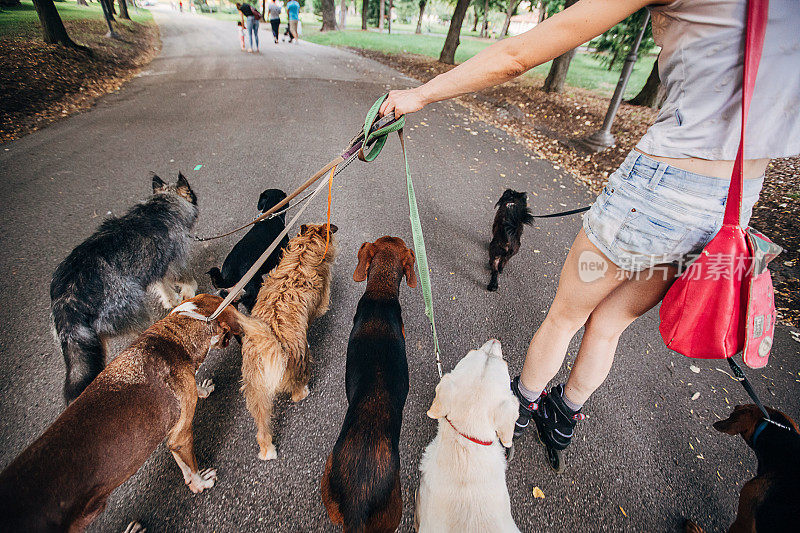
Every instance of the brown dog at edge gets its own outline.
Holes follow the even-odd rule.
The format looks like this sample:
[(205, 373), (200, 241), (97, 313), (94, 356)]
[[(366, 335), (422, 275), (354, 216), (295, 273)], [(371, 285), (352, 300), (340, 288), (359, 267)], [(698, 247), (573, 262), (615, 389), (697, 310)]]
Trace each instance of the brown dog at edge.
[[(737, 405), (729, 418), (714, 423), (713, 427), (718, 431), (732, 435), (741, 435), (749, 447), (755, 451), (758, 460), (757, 475), (746, 483), (741, 490), (736, 519), (729, 529), (729, 533), (743, 533), (768, 532), (773, 533), (798, 531), (800, 527), (798, 516), (800, 509), (800, 431), (792, 419), (780, 411), (767, 407), (770, 418), (785, 427), (766, 422), (763, 415), (755, 404)], [(689, 533), (702, 533), (703, 529), (688, 520), (684, 530)]]
[(134, 474), (165, 438), (190, 490), (196, 494), (215, 485), (216, 471), (212, 469), (198, 470), (193, 444), (192, 422), (198, 397), (204, 398), (214, 389), (209, 380), (201, 386), (196, 385), (195, 373), (212, 348), (226, 346), (231, 335), (242, 335), (242, 321), (251, 320), (229, 306), (211, 323), (199, 320), (212, 314), (221, 301), (220, 297), (202, 294), (182, 303), (148, 329), (128, 348), (118, 355), (41, 436), (23, 451), (0, 475), (0, 531), (82, 531), (102, 512), (112, 491)]
[(409, 387), (408, 369), (401, 309), (398, 297), (403, 276), (410, 287), (416, 287), (415, 255), (400, 238), (385, 236), (372, 243), (364, 243), (358, 253), (358, 263), (352, 279), (357, 282), (367, 280), (366, 290), (358, 304), (347, 348), (345, 387), (349, 406), (338, 438), (327, 460), (321, 484), (321, 495), (331, 521), (343, 527), (345, 533), (388, 533), (396, 531), (402, 516), (399, 443), (403, 411)]

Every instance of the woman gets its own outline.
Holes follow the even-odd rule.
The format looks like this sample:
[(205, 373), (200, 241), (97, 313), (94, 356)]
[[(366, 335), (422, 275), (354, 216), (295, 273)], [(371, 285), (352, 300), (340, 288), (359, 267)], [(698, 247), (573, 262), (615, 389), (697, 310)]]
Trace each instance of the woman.
[[(259, 52), (259, 44), (258, 35), (259, 23), (251, 6), (247, 3), (238, 3), (237, 1), (236, 6), (240, 13), (241, 20), (245, 28), (245, 32), (247, 33), (249, 46), (247, 52)], [(252, 45), (255, 41), (255, 47)]]
[(270, 2), (267, 6), (267, 9), (273, 35), (274, 41), (277, 45), (279, 41), (280, 13), (281, 15), (282, 7), (274, 0), (270, 0)]
[[(586, 216), (562, 268), (558, 289), (547, 315), (529, 345), (521, 375), (512, 380), (512, 389), (521, 403), (515, 436), (521, 435), (533, 418), (555, 470), (563, 468), (559, 454), (570, 442), (583, 405), (608, 375), (621, 333), (637, 318), (657, 304), (675, 279), (678, 263), (704, 247), (721, 227), (725, 200), (738, 146), (741, 118), (741, 86), (746, 0), (679, 0), (650, 6), (647, 0), (582, 0), (523, 34), (498, 42), (461, 65), (417, 88), (391, 92), (380, 113), (394, 111), (397, 116), (417, 111), (428, 104), (500, 84), (558, 56), (600, 34), (644, 6), (651, 10), (654, 39), (662, 47), (658, 68), (668, 96), (656, 120), (611, 179)], [(800, 153), (800, 122), (795, 118), (800, 102), (800, 11), (795, 0), (772, 0), (764, 50), (748, 122), (741, 223), (746, 226), (763, 184), (763, 174), (771, 158)], [(544, 389), (562, 366), (569, 341), (581, 327), (585, 328), (579, 352), (566, 384), (554, 386), (548, 395)], [(597, 276), (581, 275), (590, 264)]]

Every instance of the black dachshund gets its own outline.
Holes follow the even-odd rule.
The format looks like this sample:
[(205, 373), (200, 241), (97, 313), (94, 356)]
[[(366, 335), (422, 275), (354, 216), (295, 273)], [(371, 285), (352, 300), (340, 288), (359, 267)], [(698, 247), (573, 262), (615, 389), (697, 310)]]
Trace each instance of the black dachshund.
[[(273, 218), (266, 219), (255, 224), (233, 248), (224, 261), (221, 272), (217, 266), (208, 271), (213, 286), (217, 289), (227, 289), (235, 285), (258, 259), (285, 227), (285, 213)], [(255, 304), (262, 281), (263, 276), (268, 274), (279, 262), (283, 251), (289, 240), (286, 235), (278, 246), (260, 268), (258, 272), (245, 286), (241, 298), (241, 302), (249, 314)], [(278, 189), (268, 189), (261, 193), (258, 203), (258, 210), (264, 213), (286, 197), (286, 193)]]
[(502, 272), (508, 260), (518, 252), (524, 223), (530, 225), (534, 219), (527, 205), (527, 193), (506, 189), (496, 204), (497, 209), (492, 228), (493, 235), (489, 247), (491, 278), (486, 290), (493, 291), (498, 290), (498, 275)]

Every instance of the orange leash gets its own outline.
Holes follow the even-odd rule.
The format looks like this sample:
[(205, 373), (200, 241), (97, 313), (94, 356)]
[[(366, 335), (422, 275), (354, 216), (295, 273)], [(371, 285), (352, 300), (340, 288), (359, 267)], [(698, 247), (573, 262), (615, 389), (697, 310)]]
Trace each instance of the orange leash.
[(328, 183), (328, 195), (327, 214), (326, 243), (325, 250), (322, 261), (323, 261), (327, 254), (329, 248), (330, 238), (331, 233), (330, 232), (331, 210), (332, 202), (332, 185), (333, 177), (336, 169), (335, 165), (330, 171)]

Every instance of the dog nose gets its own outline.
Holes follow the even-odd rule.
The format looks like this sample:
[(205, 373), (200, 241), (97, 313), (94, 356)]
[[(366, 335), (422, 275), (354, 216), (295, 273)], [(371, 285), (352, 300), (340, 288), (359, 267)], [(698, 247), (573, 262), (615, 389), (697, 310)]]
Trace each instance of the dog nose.
[(496, 339), (491, 339), (487, 341), (483, 347), (483, 351), (488, 355), (493, 357), (497, 357), (502, 359), (502, 354), (501, 343)]

